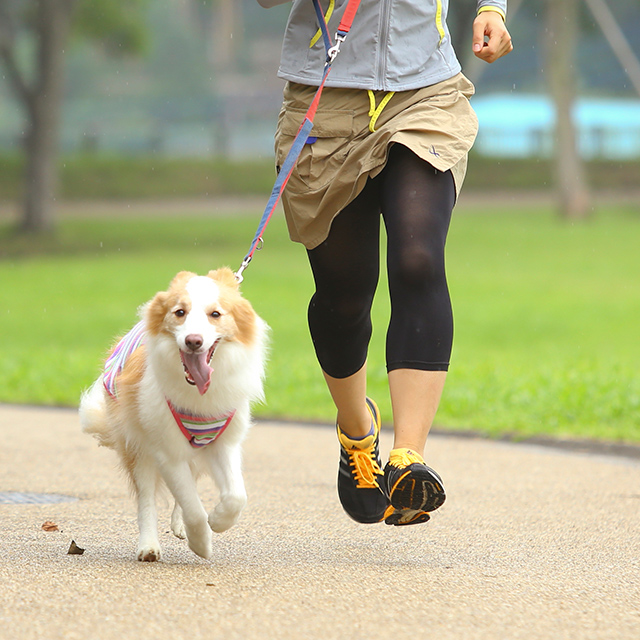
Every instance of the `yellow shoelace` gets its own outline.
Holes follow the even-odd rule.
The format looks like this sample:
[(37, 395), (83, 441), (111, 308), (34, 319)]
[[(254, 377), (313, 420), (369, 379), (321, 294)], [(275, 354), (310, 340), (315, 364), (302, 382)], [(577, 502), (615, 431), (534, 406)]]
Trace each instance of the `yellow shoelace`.
[(390, 453), (389, 461), (391, 465), (399, 468), (403, 468), (415, 463), (425, 464), (424, 459), (418, 454), (410, 449), (402, 448), (398, 449), (394, 449)]
[(353, 449), (348, 449), (347, 452), (351, 460), (351, 464), (354, 468), (354, 474), (357, 484), (357, 488), (364, 488), (379, 487), (376, 476), (382, 475), (382, 471), (374, 457), (372, 448), (363, 450), (355, 448)]

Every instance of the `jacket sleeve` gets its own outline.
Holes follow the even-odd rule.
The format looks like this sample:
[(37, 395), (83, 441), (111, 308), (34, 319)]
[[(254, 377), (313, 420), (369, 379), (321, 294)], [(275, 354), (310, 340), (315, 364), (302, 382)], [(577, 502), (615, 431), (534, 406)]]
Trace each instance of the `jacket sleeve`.
[(478, 13), (489, 10), (494, 10), (501, 14), (506, 21), (507, 5), (507, 0), (478, 0), (477, 7), (478, 5)]

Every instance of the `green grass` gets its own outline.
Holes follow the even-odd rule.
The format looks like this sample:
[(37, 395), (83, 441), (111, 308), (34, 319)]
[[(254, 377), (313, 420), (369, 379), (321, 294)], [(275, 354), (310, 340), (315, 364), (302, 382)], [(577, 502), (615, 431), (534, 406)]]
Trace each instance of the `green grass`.
[[(456, 324), (453, 362), (436, 424), (453, 429), (473, 429), (493, 435), (511, 434), (640, 441), (640, 353), (639, 212), (630, 210), (600, 211), (592, 221), (580, 225), (559, 222), (551, 213), (523, 207), (519, 210), (456, 212), (448, 243), (448, 267)], [(165, 287), (176, 271), (187, 269), (202, 273), (225, 264), (236, 269), (247, 249), (261, 212), (252, 217), (223, 218), (177, 217), (152, 220), (121, 219), (79, 220), (63, 223), (57, 238), (28, 247), (0, 229), (0, 370), (0, 402), (76, 405), (81, 390), (97, 376), (102, 359), (114, 336), (125, 332), (135, 321), (137, 307)], [(273, 220), (266, 234), (266, 245), (247, 271), (243, 291), (272, 328), (272, 344), (267, 383), (267, 403), (257, 410), (258, 415), (331, 421), (334, 413), (315, 360), (306, 325), (306, 306), (312, 285), (303, 248), (289, 242), (281, 217)], [(383, 277), (374, 309), (374, 331), (369, 360), (370, 392), (379, 402), (385, 422), (390, 420), (383, 348), (389, 310)]]

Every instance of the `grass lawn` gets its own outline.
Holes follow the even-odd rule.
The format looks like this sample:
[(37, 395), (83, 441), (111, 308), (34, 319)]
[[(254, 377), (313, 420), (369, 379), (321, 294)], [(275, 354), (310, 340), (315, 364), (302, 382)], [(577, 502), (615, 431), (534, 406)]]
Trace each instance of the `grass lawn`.
[[(453, 362), (436, 424), (450, 429), (475, 429), (492, 435), (513, 434), (640, 441), (640, 344), (638, 328), (640, 317), (640, 214), (630, 209), (601, 210), (592, 221), (582, 224), (561, 223), (548, 211), (520, 206), (491, 211), (456, 211), (448, 243), (448, 270), (456, 323)], [(236, 269), (248, 247), (260, 215), (214, 218), (182, 216), (157, 219), (86, 219), (64, 222), (56, 239), (30, 248), (0, 231), (0, 402), (76, 405), (82, 389), (98, 375), (102, 358), (114, 337), (125, 332), (136, 321), (136, 308), (166, 286), (176, 271), (187, 269), (201, 273), (224, 264)], [(306, 307), (312, 284), (302, 247), (289, 242), (281, 215), (267, 229), (265, 248), (247, 270), (243, 291), (272, 328), (272, 345), (267, 384), (267, 403), (256, 410), (257, 415), (332, 421), (334, 412), (315, 360), (306, 325)], [(388, 312), (383, 277), (374, 309), (374, 335), (370, 352), (370, 394), (379, 401), (385, 422), (391, 420), (383, 353)]]

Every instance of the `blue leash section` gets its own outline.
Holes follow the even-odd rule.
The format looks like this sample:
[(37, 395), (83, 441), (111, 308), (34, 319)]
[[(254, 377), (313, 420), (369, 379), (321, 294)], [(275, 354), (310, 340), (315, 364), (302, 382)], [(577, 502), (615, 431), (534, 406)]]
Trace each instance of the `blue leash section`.
[(319, 0), (313, 0), (314, 6), (322, 34), (327, 56), (321, 81), (313, 100), (297, 133), (290, 149), (281, 167), (256, 232), (249, 249), (235, 275), (239, 283), (243, 281), (243, 273), (251, 261), (255, 251), (262, 247), (262, 235), (271, 218), (289, 178), (313, 128), (313, 120), (315, 116), (323, 88), (332, 64), (340, 49), (340, 45), (345, 39), (351, 26), (351, 22), (361, 0), (350, 0), (345, 12), (349, 17), (345, 25), (344, 17), (336, 34), (336, 44), (332, 46), (327, 24)]
[(318, 0), (313, 0), (314, 7), (322, 35), (324, 43), (325, 49), (328, 53), (332, 45), (328, 30), (328, 26)]

